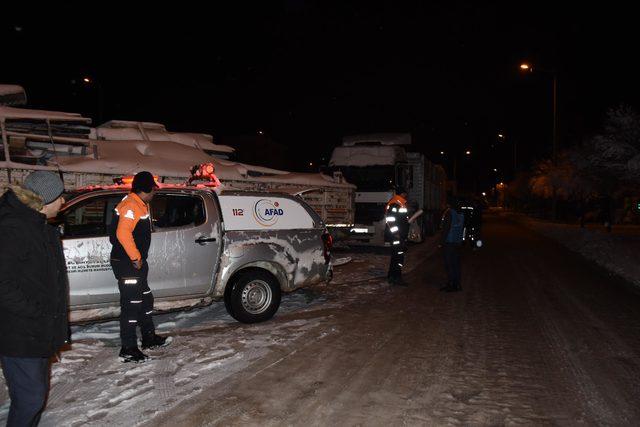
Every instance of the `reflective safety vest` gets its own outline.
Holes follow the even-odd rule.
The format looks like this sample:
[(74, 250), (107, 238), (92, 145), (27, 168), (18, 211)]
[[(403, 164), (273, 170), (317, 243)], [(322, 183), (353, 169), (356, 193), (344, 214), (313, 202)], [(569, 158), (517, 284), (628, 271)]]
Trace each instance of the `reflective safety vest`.
[(397, 209), (404, 209), (404, 211), (399, 213), (407, 213), (407, 200), (401, 196), (399, 195), (395, 195), (386, 203), (385, 213), (387, 213), (393, 205), (397, 205)]
[(395, 195), (388, 202), (385, 209), (385, 220), (386, 224), (385, 231), (385, 240), (390, 241), (394, 244), (399, 244), (401, 240), (405, 239), (408, 232), (408, 216), (407, 201), (401, 196)]
[(140, 199), (135, 193), (128, 193), (117, 206), (114, 211), (115, 214), (109, 231), (110, 241), (113, 246), (110, 258), (123, 260), (128, 258), (132, 260), (146, 260), (151, 240), (151, 220), (147, 204)]

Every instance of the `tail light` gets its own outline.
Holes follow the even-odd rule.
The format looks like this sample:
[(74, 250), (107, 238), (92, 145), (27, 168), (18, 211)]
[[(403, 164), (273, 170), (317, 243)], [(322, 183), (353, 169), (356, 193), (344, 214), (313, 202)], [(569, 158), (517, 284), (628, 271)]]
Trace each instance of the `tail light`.
[(331, 251), (333, 244), (333, 238), (331, 234), (327, 232), (326, 232), (322, 234), (323, 248), (323, 253), (325, 260), (326, 265), (330, 262), (331, 256)]

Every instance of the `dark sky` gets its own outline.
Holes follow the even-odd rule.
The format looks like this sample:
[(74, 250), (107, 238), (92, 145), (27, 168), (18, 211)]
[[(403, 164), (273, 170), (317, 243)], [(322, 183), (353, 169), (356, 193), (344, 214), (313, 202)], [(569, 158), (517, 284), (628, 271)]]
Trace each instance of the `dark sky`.
[[(98, 88), (82, 86), (81, 77), (90, 76), (102, 85), (103, 119), (147, 120), (165, 123), (170, 130), (210, 132), (219, 143), (233, 143), (234, 138), (262, 130), (269, 138), (289, 148), (288, 167), (303, 171), (308, 161), (318, 162), (347, 133), (412, 131), (416, 147), (437, 161), (441, 150), (447, 151), (446, 164), (450, 167), (452, 154), (458, 153), (460, 177), (466, 187), (479, 191), (494, 181), (493, 166), (508, 178), (512, 171), (512, 143), (518, 143), (518, 162), (523, 169), (531, 160), (550, 153), (552, 115), (551, 76), (543, 73), (524, 75), (517, 68), (522, 59), (558, 72), (561, 145), (566, 146), (597, 130), (607, 108), (624, 102), (637, 107), (640, 102), (639, 68), (636, 61), (638, 32), (631, 9), (609, 2), (592, 6), (558, 6), (550, 2), (394, 2), (234, 1), (232, 6), (208, 6), (193, 2), (173, 2), (169, 5), (102, 2), (103, 10), (89, 9), (91, 2), (57, 2), (44, 6), (25, 5), (16, 10), (3, 12), (0, 34), (4, 46), (0, 82), (24, 84), (32, 107), (76, 111), (97, 119)], [(473, 151), (472, 160), (462, 161), (462, 152), (468, 148)], [(508, 135), (505, 141), (497, 145), (498, 132)]]

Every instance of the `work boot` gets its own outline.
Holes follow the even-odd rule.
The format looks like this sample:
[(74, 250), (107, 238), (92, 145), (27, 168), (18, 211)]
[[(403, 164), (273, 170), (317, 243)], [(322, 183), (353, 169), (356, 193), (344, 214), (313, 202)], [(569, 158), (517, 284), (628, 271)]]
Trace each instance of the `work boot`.
[(168, 337), (164, 337), (156, 334), (154, 334), (147, 338), (143, 338), (142, 343), (142, 349), (152, 349), (166, 346), (170, 344), (171, 340), (168, 340)]
[(120, 360), (124, 363), (131, 362), (137, 363), (144, 362), (150, 358), (139, 350), (138, 347), (122, 347), (119, 356)]
[(459, 284), (453, 284), (452, 286), (446, 289), (445, 288), (445, 292), (457, 292), (462, 291), (461, 285)]
[(447, 282), (447, 283), (439, 288), (439, 291), (447, 291), (452, 288), (452, 286), (450, 282)]

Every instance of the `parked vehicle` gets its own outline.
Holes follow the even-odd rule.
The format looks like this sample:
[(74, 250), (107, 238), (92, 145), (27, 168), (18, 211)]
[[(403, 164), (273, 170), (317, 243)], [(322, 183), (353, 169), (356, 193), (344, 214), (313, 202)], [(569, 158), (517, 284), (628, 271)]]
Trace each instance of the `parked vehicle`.
[[(249, 323), (265, 321), (273, 316), (279, 308), (281, 293), (331, 279), (330, 244), (324, 223), (314, 210), (299, 198), (282, 194), (230, 191), (217, 192), (207, 186), (161, 185), (150, 205), (153, 230), (148, 262), (150, 267), (149, 283), (156, 300), (155, 309), (168, 310), (207, 304), (214, 300), (224, 300), (228, 313), (239, 321)], [(71, 321), (83, 321), (116, 316), (119, 312), (119, 292), (110, 264), (111, 245), (107, 234), (116, 206), (130, 190), (126, 185), (114, 185), (81, 192), (64, 206), (56, 220), (64, 232), (62, 239), (69, 277)]]
[(441, 213), (446, 205), (446, 176), (443, 168), (430, 162), (423, 154), (415, 152), (407, 152), (411, 142), (411, 134), (374, 134), (370, 135), (357, 135), (343, 138), (343, 144), (333, 150), (328, 170), (334, 174), (337, 170), (351, 183), (356, 185), (354, 226), (345, 230), (349, 235), (349, 239), (374, 245), (380, 245), (384, 243), (385, 222), (384, 217), (384, 207), (393, 194), (394, 187), (402, 187), (407, 191), (410, 210), (409, 215), (419, 210), (423, 211), (410, 232), (410, 240), (421, 241), (425, 235), (432, 233), (436, 230)]
[(483, 246), (483, 242), (481, 237), (482, 219), (482, 209), (480, 205), (471, 201), (461, 201), (461, 210), (464, 216), (464, 228), (463, 241), (474, 248), (479, 248)]
[(317, 212), (328, 227), (353, 226), (355, 186), (345, 181), (339, 173), (331, 176), (315, 173), (296, 173), (235, 162), (227, 159), (234, 154), (231, 147), (213, 144), (211, 135), (168, 132), (162, 124), (141, 122), (112, 121), (95, 128), (91, 128), (91, 120), (78, 114), (0, 106), (0, 185), (22, 181), (32, 170), (49, 170), (59, 173), (70, 190), (91, 185), (111, 185), (117, 177), (134, 174), (141, 170), (149, 170), (158, 176), (159, 182), (177, 184), (188, 180), (191, 166), (209, 162), (214, 164), (218, 175), (227, 190), (269, 192), (299, 195)]

